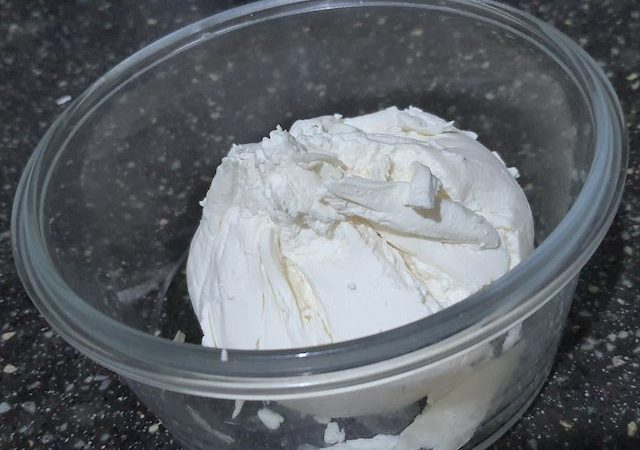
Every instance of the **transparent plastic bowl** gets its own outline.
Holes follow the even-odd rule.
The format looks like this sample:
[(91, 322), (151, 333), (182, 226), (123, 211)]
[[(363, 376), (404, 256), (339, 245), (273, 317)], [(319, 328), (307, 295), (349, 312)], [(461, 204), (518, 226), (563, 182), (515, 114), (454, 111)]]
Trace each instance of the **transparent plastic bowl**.
[[(43, 138), (26, 168), (17, 192), (13, 214), (13, 246), (20, 275), (35, 304), (57, 332), (84, 354), (121, 375), (180, 442), (189, 448), (311, 448), (329, 446), (343, 429), (348, 443), (336, 448), (397, 449), (485, 447), (506, 431), (529, 405), (548, 375), (574, 292), (577, 274), (603, 238), (620, 200), (628, 152), (624, 124), (614, 92), (594, 61), (561, 33), (516, 9), (489, 2), (455, 0), (355, 1), (277, 1), (261, 2), (230, 10), (190, 25), (141, 50), (108, 73), (70, 105)], [(478, 132), (482, 142), (520, 170), (522, 183), (534, 211), (538, 247), (530, 258), (488, 288), (438, 314), (378, 335), (328, 346), (278, 351), (222, 351), (198, 346), (200, 335), (185, 288), (183, 262), (201, 213), (198, 203), (231, 143), (255, 142), (279, 124), (286, 127), (295, 119), (334, 113), (353, 115), (392, 105), (414, 105), (456, 121), (460, 127)], [(178, 329), (187, 334), (187, 344), (171, 341)]]

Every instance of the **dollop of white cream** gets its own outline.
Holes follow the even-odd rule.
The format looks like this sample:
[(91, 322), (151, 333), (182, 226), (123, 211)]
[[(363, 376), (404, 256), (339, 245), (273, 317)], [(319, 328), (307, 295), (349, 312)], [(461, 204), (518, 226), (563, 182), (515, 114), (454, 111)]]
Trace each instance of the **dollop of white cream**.
[(274, 412), (266, 407), (264, 407), (257, 412), (257, 416), (266, 427), (271, 430), (277, 430), (285, 420), (280, 414)]
[(328, 423), (324, 432), (324, 442), (327, 444), (335, 444), (339, 443), (344, 442), (346, 434), (344, 430), (340, 428), (338, 423), (332, 421)]
[(204, 333), (203, 344), (232, 349), (278, 349), (319, 345), (362, 337), (407, 324), (446, 308), (490, 284), (520, 262), (533, 248), (532, 214), (524, 194), (503, 161), (477, 141), (474, 133), (458, 130), (452, 123), (413, 107), (403, 110), (392, 108), (353, 118), (326, 116), (296, 121), (288, 132), (278, 127), (259, 143), (233, 146), (218, 168), (204, 202), (202, 220), (192, 241), (187, 267), (188, 286), (193, 306)]

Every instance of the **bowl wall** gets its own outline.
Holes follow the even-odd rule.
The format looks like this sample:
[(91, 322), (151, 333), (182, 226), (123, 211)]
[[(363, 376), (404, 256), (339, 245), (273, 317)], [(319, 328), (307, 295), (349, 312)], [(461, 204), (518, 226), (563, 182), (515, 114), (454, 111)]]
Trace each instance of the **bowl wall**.
[[(199, 338), (197, 326), (187, 318), (177, 327), (174, 313), (190, 306), (181, 278), (183, 257), (201, 217), (198, 201), (204, 197), (217, 165), (233, 143), (256, 142), (279, 124), (286, 128), (296, 119), (336, 113), (348, 116), (374, 111), (384, 107), (414, 105), (457, 122), (458, 126), (479, 133), (481, 142), (520, 170), (522, 185), (534, 211), (537, 242), (542, 241), (564, 217), (580, 191), (592, 161), (594, 144), (588, 104), (563, 66), (534, 43), (485, 19), (442, 8), (373, 6), (340, 8), (281, 16), (274, 10), (271, 17), (219, 30), (202, 30), (187, 47), (118, 81), (108, 95), (88, 113), (57, 155), (45, 192), (44, 234), (53, 262), (65, 280), (80, 296), (104, 313), (132, 327), (173, 338), (177, 328), (187, 329), (193, 342)], [(179, 270), (169, 303), (164, 301), (166, 283)]]

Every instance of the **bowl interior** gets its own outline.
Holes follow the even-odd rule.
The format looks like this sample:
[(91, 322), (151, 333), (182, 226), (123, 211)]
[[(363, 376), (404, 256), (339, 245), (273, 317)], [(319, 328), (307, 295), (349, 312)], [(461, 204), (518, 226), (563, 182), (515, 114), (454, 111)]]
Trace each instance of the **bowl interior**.
[(147, 61), (107, 75), (108, 91), (89, 108), (52, 161), (44, 195), (43, 228), (48, 250), (65, 282), (81, 297), (108, 316), (137, 329), (172, 338), (178, 329), (186, 332), (188, 341), (199, 342), (200, 331), (192, 312), (184, 278), (184, 259), (201, 214), (198, 202), (204, 197), (216, 168), (232, 144), (258, 141), (278, 124), (286, 128), (296, 119), (328, 114), (356, 115), (393, 105), (400, 107), (413, 105), (455, 121), (459, 127), (477, 132), (481, 142), (520, 170), (522, 185), (534, 211), (537, 243), (543, 241), (566, 214), (580, 191), (593, 159), (594, 135), (591, 113), (584, 96), (562, 65), (532, 40), (525, 39), (518, 31), (474, 15), (435, 6), (422, 8), (376, 5), (288, 14), (272, 11), (235, 24), (214, 25), (191, 36), (189, 44), (176, 48), (151, 63)]

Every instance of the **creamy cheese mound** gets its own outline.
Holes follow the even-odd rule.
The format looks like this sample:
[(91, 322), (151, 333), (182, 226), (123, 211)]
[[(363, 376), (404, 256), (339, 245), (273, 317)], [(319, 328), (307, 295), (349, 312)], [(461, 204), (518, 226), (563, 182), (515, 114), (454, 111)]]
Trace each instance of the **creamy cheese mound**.
[(410, 323), (448, 307), (492, 283), (528, 255), (533, 247), (533, 222), (528, 202), (514, 177), (518, 172), (477, 141), (474, 133), (458, 130), (452, 123), (414, 107), (403, 110), (394, 107), (350, 119), (337, 115), (296, 121), (288, 132), (279, 127), (259, 143), (233, 146), (218, 168), (204, 202), (202, 219), (191, 245), (186, 272), (190, 296), (204, 335), (202, 345), (236, 349), (279, 349), (320, 345), (362, 337)]

